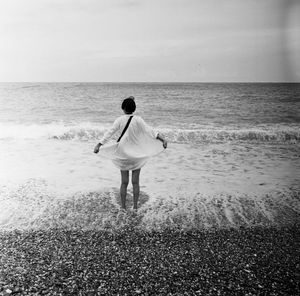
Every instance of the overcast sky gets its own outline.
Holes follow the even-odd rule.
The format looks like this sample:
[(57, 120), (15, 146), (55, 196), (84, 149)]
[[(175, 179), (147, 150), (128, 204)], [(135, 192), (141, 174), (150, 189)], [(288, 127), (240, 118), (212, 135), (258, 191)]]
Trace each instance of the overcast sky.
[(150, 81), (188, 81), (202, 82), (261, 81), (300, 81), (300, 1), (296, 0), (25, 0), (0, 0), (0, 81)]

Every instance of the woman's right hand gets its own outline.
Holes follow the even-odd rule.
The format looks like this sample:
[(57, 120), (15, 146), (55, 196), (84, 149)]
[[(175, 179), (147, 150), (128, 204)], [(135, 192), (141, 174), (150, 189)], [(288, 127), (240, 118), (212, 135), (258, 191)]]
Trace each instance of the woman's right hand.
[(98, 143), (95, 147), (94, 149), (94, 153), (98, 153), (100, 148), (102, 144), (100, 143)]

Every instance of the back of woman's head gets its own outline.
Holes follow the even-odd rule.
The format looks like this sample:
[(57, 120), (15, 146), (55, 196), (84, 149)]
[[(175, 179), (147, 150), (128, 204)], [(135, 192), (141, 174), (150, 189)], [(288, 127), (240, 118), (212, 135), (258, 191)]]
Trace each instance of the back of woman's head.
[(127, 98), (122, 102), (122, 104), (121, 108), (127, 113), (133, 113), (136, 109), (136, 105), (134, 99), (134, 98), (135, 97), (131, 96)]

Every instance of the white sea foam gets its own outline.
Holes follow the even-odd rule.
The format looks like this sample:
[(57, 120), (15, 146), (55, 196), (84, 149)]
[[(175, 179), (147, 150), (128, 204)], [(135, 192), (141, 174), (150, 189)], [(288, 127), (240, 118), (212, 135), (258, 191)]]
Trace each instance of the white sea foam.
[[(278, 192), (274, 191), (267, 195), (228, 194), (224, 193), (211, 195), (203, 194), (170, 196), (158, 199), (152, 198), (142, 191), (140, 201), (140, 208), (137, 215), (129, 211), (125, 214), (120, 211), (120, 203), (118, 189), (105, 189), (99, 192), (78, 192), (72, 195), (57, 196), (49, 191), (45, 183), (40, 180), (32, 180), (12, 190), (2, 189), (0, 196), (1, 207), (0, 218), (0, 230), (27, 229), (44, 229), (56, 227), (67, 229), (77, 228), (86, 229), (96, 229), (117, 230), (123, 227), (133, 226), (146, 230), (161, 230), (167, 228), (182, 230), (220, 228), (247, 226), (254, 226), (281, 225), (300, 222), (300, 192), (293, 189), (282, 190)], [(132, 193), (131, 190), (128, 194), (128, 207), (132, 206)]]
[(102, 135), (107, 129), (109, 125), (100, 125), (84, 122), (85, 123), (67, 125), (63, 123), (39, 124), (22, 124), (0, 123), (0, 139), (64, 139), (66, 140), (71, 139), (81, 139), (79, 140), (96, 139), (100, 135)]

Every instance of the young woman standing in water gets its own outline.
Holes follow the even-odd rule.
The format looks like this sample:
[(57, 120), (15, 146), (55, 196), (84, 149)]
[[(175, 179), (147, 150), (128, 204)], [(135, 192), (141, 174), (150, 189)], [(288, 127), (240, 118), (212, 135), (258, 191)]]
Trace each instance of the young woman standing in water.
[(121, 203), (121, 208), (126, 209), (126, 202), (127, 188), (129, 181), (129, 171), (132, 171), (133, 198), (134, 210), (137, 210), (137, 207), (140, 190), (139, 179), (141, 169), (145, 164), (149, 158), (159, 153), (167, 148), (167, 141), (150, 127), (144, 121), (140, 116), (132, 116), (136, 109), (136, 105), (133, 97), (132, 96), (124, 100), (121, 107), (124, 113), (124, 114), (116, 119), (111, 128), (105, 133), (103, 137), (94, 149), (94, 153), (98, 153), (101, 146), (105, 144), (111, 137), (114, 133), (119, 132), (120, 136), (118, 142), (110, 145), (106, 145), (101, 149), (100, 153), (107, 157), (111, 158), (113, 162), (121, 171), (121, 185), (120, 189)]

